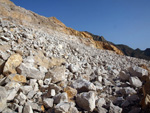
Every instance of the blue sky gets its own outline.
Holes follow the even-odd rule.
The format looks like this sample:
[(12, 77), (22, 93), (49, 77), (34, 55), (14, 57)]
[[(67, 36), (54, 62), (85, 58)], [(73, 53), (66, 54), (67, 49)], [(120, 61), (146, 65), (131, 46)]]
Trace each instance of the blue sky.
[(105, 39), (112, 42), (116, 44), (124, 44), (129, 46), (135, 49), (138, 48), (142, 49), (142, 50), (146, 48), (150, 48), (150, 0), (10, 0), (13, 2), (17, 5), (25, 8), (41, 15), (48, 17), (54, 16), (61, 21), (68, 27), (70, 27), (76, 30), (83, 31), (88, 31), (92, 33), (97, 35), (104, 36)]

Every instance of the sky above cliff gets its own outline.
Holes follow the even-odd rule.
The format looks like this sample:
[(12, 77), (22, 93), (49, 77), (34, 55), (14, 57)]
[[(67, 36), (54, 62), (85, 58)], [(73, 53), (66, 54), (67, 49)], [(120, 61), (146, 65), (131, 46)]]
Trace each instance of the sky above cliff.
[(43, 0), (10, 0), (13, 2), (18, 6), (20, 6), (24, 8), (32, 11), (41, 15), (48, 17), (54, 16), (55, 17), (61, 21), (68, 27), (70, 27), (76, 30), (83, 31), (88, 31), (96, 35), (104, 36), (105, 39), (112, 42), (116, 44), (124, 44), (129, 46), (135, 49), (139, 48), (143, 50), (146, 48), (150, 48), (150, 0)]

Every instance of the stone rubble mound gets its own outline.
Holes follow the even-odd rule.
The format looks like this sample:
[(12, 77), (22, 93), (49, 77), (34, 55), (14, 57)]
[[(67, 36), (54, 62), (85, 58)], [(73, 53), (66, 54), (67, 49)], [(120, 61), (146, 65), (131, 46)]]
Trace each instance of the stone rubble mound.
[[(12, 2), (9, 0), (0, 0), (0, 16), (5, 17), (5, 20), (9, 20), (10, 21), (15, 22), (20, 25), (27, 26), (33, 28), (42, 29), (47, 32), (52, 33), (51, 30), (54, 30), (60, 33), (64, 33), (71, 36), (79, 37), (79, 39), (74, 41), (76, 41), (86, 44), (86, 45), (94, 47), (100, 49), (104, 49), (108, 50), (113, 51), (120, 55), (124, 55), (124, 53), (113, 44), (107, 42), (103, 42), (103, 40), (99, 41), (95, 40), (94, 36), (86, 32), (82, 31), (78, 31), (64, 25), (66, 24), (63, 23), (55, 17), (48, 17), (48, 18), (37, 14), (31, 11), (25, 9), (19, 6), (17, 6)], [(31, 34), (22, 34), (23, 36), (28, 38), (31, 39), (33, 38), (33, 35)], [(5, 36), (4, 40), (8, 40)], [(78, 38), (72, 38), (72, 40), (76, 39)]]
[(50, 34), (43, 30), (30, 28), (10, 22), (0, 17), (0, 112), (5, 113), (37, 113), (41, 112), (46, 113), (143, 113), (150, 112), (148, 108), (150, 107), (150, 85), (149, 74), (150, 62), (145, 60), (125, 56), (119, 55), (111, 51), (96, 49), (77, 42), (70, 39), (72, 38), (77, 39), (78, 37), (57, 32), (52, 30)]

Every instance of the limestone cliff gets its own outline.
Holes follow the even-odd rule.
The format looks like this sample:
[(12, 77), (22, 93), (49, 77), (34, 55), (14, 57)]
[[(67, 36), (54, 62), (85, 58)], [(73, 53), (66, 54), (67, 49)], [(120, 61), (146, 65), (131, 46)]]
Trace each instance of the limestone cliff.
[[(50, 29), (65, 33), (66, 34), (70, 35), (74, 35), (80, 37), (81, 42), (87, 45), (97, 47), (95, 48), (101, 49), (105, 49), (113, 51), (117, 53), (118, 54), (123, 55), (122, 51), (115, 47), (114, 45), (99, 41), (95, 41), (93, 37), (89, 34), (85, 32), (81, 32), (65, 26), (63, 23), (54, 17), (46, 18), (48, 17), (41, 16), (33, 12), (17, 6), (10, 1), (8, 0), (0, 0), (0, 15), (7, 18), (4, 19), (11, 21), (15, 21), (18, 25), (19, 24), (26, 26), (31, 26), (37, 28), (43, 29), (47, 31), (48, 33), (49, 29)], [(85, 39), (83, 38), (87, 38)], [(88, 38), (88, 41), (87, 39)]]

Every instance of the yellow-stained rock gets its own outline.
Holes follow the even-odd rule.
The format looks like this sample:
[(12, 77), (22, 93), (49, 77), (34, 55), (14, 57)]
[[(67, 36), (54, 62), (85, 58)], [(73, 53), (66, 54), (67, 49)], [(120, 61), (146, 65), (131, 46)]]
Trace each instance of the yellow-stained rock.
[(18, 82), (21, 83), (19, 82), (23, 83), (26, 83), (26, 77), (22, 75), (14, 74), (12, 74), (7, 77), (12, 81)]
[(48, 69), (49, 67), (49, 59), (46, 57), (44, 55), (42, 51), (38, 51), (34, 57), (35, 63), (37, 65), (43, 66), (44, 67)]
[(66, 77), (65, 72), (66, 68), (62, 66), (63, 67), (56, 67), (50, 70), (49, 71), (45, 76), (45, 78), (52, 78), (52, 81), (50, 82), (54, 83), (64, 81), (66, 80)]
[(21, 50), (15, 50), (15, 53), (17, 53), (21, 55), (22, 57), (23, 54)]
[(54, 58), (54, 57), (50, 60), (49, 64), (49, 68), (50, 68), (54, 66), (59, 66), (63, 63), (65, 63), (65, 59), (61, 58)]
[(45, 109), (43, 105), (42, 104), (41, 109), (44, 113)]
[(44, 67), (48, 69), (49, 68), (51, 68), (55, 66), (59, 66), (63, 63), (65, 63), (65, 59), (61, 58), (57, 58), (53, 57), (50, 59), (46, 57), (45, 56), (42, 51), (38, 51), (34, 57), (35, 63), (37, 65), (39, 65)]
[(19, 54), (14, 54), (10, 56), (5, 64), (3, 71), (3, 74), (6, 75), (13, 74), (14, 73), (15, 75), (16, 71), (16, 67), (17, 67), (22, 63), (22, 59), (23, 60), (21, 55)]
[(76, 97), (77, 93), (77, 90), (68, 86), (65, 88), (64, 89), (64, 90), (67, 94), (69, 99), (73, 99), (75, 95)]

